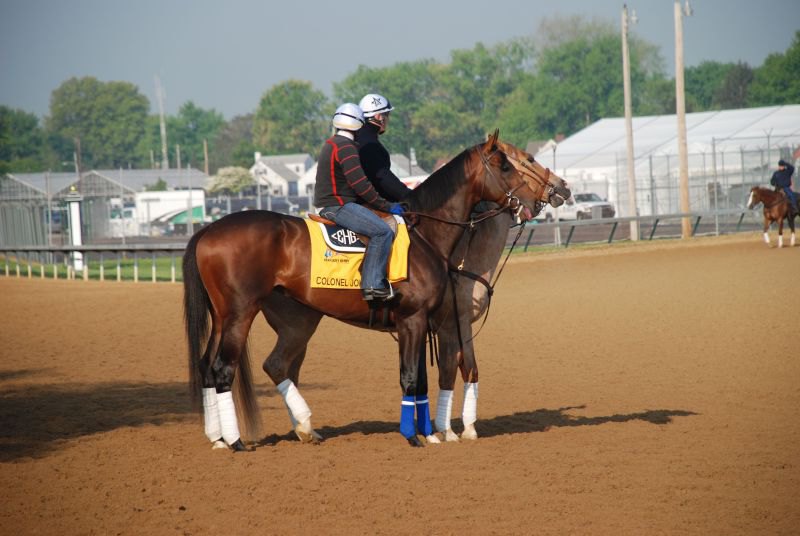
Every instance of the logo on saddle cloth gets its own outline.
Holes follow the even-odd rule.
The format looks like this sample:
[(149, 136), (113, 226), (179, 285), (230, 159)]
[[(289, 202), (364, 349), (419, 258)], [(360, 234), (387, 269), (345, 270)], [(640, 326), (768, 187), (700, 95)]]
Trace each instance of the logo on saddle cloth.
[[(342, 227), (326, 225), (307, 218), (305, 219), (311, 241), (311, 288), (360, 289), (360, 268), (366, 247), (356, 233)], [(407, 279), (409, 237), (406, 225), (398, 220), (397, 231), (390, 254), (387, 275), (389, 282), (393, 283)]]

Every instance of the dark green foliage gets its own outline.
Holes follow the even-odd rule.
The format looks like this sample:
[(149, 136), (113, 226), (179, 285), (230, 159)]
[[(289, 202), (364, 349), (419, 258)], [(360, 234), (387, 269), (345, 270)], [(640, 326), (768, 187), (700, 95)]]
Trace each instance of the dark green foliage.
[[(208, 141), (211, 174), (226, 166), (250, 167), (256, 149), (264, 154), (309, 153), (314, 157), (331, 130), (330, 117), (337, 104), (359, 101), (366, 93), (381, 93), (396, 106), (383, 142), (391, 152), (407, 154), (413, 146), (421, 166), (431, 170), (437, 160), (450, 157), (483, 139), (485, 134), (499, 127), (503, 138), (520, 146), (560, 134), (568, 136), (601, 118), (623, 116), (621, 38), (616, 24), (574, 18), (543, 20), (533, 38), (513, 39), (490, 47), (478, 43), (473, 48), (453, 51), (447, 63), (427, 59), (376, 68), (361, 66), (335, 85), (333, 100), (304, 80), (283, 81), (265, 91), (254, 113), (226, 121), (216, 110), (204, 110), (190, 101), (182, 105), (177, 115), (166, 117), (170, 168), (176, 166), (176, 146), (180, 144), (182, 165), (203, 169), (203, 139)], [(34, 115), (0, 106), (0, 172), (72, 168), (73, 154), (80, 139), (82, 169), (161, 166), (161, 140), (158, 116), (149, 113), (149, 102), (128, 82), (102, 82), (90, 77), (68, 79), (52, 93), (50, 112), (43, 129)], [(786, 53), (770, 55), (757, 69), (742, 63), (705, 62), (685, 70), (687, 112), (800, 102), (800, 30)], [(634, 115), (674, 114), (675, 106), (675, 81), (666, 77), (657, 48), (632, 34), (629, 38)]]

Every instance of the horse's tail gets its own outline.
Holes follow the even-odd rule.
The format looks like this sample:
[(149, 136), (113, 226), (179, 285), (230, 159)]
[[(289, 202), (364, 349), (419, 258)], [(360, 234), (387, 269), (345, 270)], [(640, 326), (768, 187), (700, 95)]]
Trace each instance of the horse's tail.
[(242, 425), (242, 433), (245, 438), (251, 440), (260, 439), (262, 435), (260, 413), (253, 384), (253, 379), (250, 365), (248, 344), (246, 343), (240, 355), (238, 372), (234, 377), (234, 382), (232, 388), (238, 417)]
[[(211, 305), (208, 293), (201, 279), (196, 257), (197, 243), (204, 233), (202, 229), (192, 237), (186, 247), (183, 259), (184, 313), (188, 351), (189, 386), (193, 408), (201, 410), (201, 393), (203, 385), (200, 367), (201, 360), (204, 349), (203, 343), (208, 340)], [(242, 431), (245, 438), (258, 438), (261, 433), (261, 421), (253, 381), (253, 376), (250, 365), (248, 348), (246, 343), (239, 358), (239, 369), (232, 387), (239, 420), (243, 423)]]
[(193, 408), (200, 409), (202, 382), (200, 369), (203, 347), (203, 342), (207, 340), (208, 333), (209, 315), (211, 305), (207, 291), (201, 279), (196, 258), (197, 241), (204, 234), (202, 230), (193, 236), (187, 244), (183, 258), (184, 316), (188, 351), (189, 386)]

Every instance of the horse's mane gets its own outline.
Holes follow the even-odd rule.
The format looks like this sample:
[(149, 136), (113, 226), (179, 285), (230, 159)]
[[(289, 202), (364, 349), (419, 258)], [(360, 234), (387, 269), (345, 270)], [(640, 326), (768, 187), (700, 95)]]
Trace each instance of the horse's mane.
[(441, 207), (466, 180), (465, 166), (470, 152), (476, 148), (472, 147), (463, 151), (435, 172), (404, 199), (412, 212), (425, 212)]

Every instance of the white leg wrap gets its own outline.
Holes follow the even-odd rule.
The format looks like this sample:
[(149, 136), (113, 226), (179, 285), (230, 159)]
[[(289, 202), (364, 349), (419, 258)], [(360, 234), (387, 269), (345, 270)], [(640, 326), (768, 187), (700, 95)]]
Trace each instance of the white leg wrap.
[(478, 382), (474, 383), (468, 383), (464, 385), (464, 401), (462, 413), (462, 420), (465, 428), (472, 425), (476, 422), (477, 418)]
[(216, 388), (203, 388), (202, 392), (204, 413), (204, 428), (206, 437), (212, 442), (219, 440), (222, 436), (218, 406)]
[(304, 399), (292, 381), (288, 379), (280, 383), (277, 388), (283, 397), (286, 405), (290, 413), (291, 418), (296, 422), (302, 424), (309, 420), (311, 416), (311, 412), (309, 407)]
[(769, 245), (770, 243), (770, 239), (768, 233), (764, 232), (766, 233), (763, 233), (763, 237), (766, 244)]
[(286, 400), (284, 398), (284, 404), (285, 406), (293, 429), (297, 427), (298, 423), (293, 414)]
[(435, 420), (435, 425), (438, 432), (444, 433), (451, 428), (451, 421), (453, 398), (454, 391), (450, 390), (440, 390), (439, 392), (437, 406), (437, 412)]
[(791, 247), (794, 247), (796, 242), (796, 236), (794, 232), (791, 234), (791, 238), (790, 243)]
[(240, 437), (234, 402), (230, 391), (221, 394), (217, 394), (217, 400), (219, 412), (219, 418), (221, 427), (222, 437), (228, 445), (233, 445)]
[(778, 240), (778, 247), (781, 248), (783, 247), (783, 239), (782, 235), (779, 235)]

